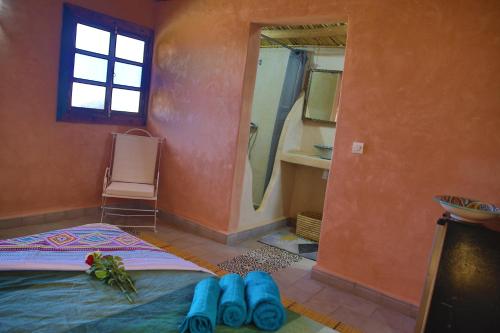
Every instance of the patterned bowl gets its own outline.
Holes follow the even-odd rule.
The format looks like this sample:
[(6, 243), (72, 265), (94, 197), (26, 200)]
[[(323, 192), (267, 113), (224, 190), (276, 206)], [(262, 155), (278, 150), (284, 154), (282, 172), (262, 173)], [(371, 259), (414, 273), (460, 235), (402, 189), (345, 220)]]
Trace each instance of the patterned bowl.
[(434, 197), (434, 200), (438, 202), (446, 211), (450, 213), (451, 217), (457, 220), (475, 223), (481, 223), (484, 221), (500, 217), (500, 208), (488, 203), (477, 200), (454, 196), (444, 195), (439, 195)]

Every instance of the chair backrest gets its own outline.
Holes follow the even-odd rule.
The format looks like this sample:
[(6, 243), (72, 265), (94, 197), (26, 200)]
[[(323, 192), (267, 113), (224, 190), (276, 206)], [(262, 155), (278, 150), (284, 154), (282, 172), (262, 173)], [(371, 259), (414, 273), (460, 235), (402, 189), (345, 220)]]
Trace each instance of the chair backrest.
[(134, 183), (154, 184), (157, 159), (158, 147), (160, 142), (160, 138), (125, 134), (114, 134), (114, 152), (113, 163), (111, 173), (111, 181), (129, 182)]

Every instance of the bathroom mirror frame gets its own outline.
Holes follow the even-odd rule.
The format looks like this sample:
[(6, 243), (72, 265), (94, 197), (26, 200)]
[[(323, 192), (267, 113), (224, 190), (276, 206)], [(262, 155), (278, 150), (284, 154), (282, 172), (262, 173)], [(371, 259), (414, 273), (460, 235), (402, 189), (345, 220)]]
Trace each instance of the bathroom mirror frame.
[[(343, 71), (339, 70), (315, 69), (310, 69), (307, 74), (308, 77), (306, 81), (304, 102), (302, 114), (302, 119), (305, 121), (311, 121), (316, 122), (335, 127), (336, 125), (336, 121), (326, 120), (321, 119), (311, 118), (307, 116), (307, 110), (308, 102), (310, 98), (310, 89), (312, 84), (313, 72), (331, 73), (333, 74), (338, 73), (340, 82), (341, 83), (337, 84), (338, 89), (335, 91), (332, 111), (338, 108), (338, 105), (340, 93), (340, 88), (342, 79)], [(335, 116), (334, 120), (336, 118), (336, 114)]]

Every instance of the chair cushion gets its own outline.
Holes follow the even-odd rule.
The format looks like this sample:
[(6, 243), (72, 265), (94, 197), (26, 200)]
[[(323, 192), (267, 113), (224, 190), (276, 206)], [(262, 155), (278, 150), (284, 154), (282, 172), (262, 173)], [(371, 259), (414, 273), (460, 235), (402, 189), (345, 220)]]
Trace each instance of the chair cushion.
[(110, 183), (106, 189), (104, 194), (111, 195), (133, 197), (146, 198), (150, 198), (154, 197), (155, 190), (154, 185), (136, 183), (132, 183), (118, 182), (115, 181)]
[(111, 176), (111, 181), (150, 184), (154, 184), (155, 180), (157, 157), (159, 138), (124, 134), (116, 134), (114, 154)]

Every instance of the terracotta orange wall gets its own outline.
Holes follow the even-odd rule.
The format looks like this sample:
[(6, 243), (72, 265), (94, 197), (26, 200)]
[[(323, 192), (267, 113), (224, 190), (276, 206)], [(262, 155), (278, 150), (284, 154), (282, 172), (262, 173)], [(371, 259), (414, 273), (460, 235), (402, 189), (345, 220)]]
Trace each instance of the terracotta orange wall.
[[(436, 220), (442, 211), (430, 198), (436, 193), (451, 193), (471, 196), (500, 204), (500, 134), (500, 78), (499, 1), (449, 1), (370, 0), (266, 1), (178, 1), (174, 0), (157, 5), (155, 65), (149, 128), (168, 137), (163, 172), (161, 207), (221, 231), (231, 231), (238, 201), (248, 132), (249, 109), (248, 105), (249, 85), (244, 85), (245, 64), (249, 64), (248, 77), (253, 85), (258, 43), (250, 23), (325, 23), (348, 19), (348, 41), (341, 104), (332, 170), (328, 185), (318, 266), (322, 270), (354, 281), (415, 304), (419, 301)], [(357, 157), (350, 152), (352, 141), (365, 142), (365, 154)], [(251, 35), (255, 43), (246, 48)]]
[[(0, 217), (20, 216), (74, 208), (100, 205), (100, 194), (103, 173), (108, 159), (109, 132), (124, 129), (116, 126), (79, 124), (56, 122), (56, 106), (61, 22), (62, 22), (62, 0), (0, 0), (0, 174)], [(153, 1), (133, 0), (83, 0), (69, 2), (146, 26), (153, 26)]]

